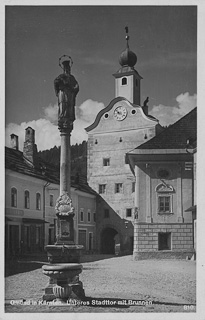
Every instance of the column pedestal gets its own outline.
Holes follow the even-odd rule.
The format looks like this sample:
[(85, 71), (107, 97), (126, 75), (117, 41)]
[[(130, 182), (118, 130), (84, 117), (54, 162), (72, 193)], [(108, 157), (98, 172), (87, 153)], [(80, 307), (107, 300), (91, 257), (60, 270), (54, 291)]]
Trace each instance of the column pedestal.
[(79, 275), (82, 271), (82, 265), (74, 263), (61, 263), (63, 264), (58, 264), (44, 265), (42, 268), (44, 274), (50, 278), (48, 285), (45, 289), (45, 294), (43, 297), (44, 300), (49, 301), (56, 300), (65, 303), (70, 299), (81, 299), (85, 297), (85, 294), (82, 283), (79, 279)]

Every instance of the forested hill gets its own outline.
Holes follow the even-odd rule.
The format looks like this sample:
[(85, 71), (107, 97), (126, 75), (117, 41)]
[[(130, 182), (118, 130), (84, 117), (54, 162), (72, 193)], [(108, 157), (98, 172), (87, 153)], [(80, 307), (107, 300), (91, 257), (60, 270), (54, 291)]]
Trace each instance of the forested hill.
[[(71, 146), (71, 173), (73, 177), (77, 174), (75, 173), (81, 174), (87, 176), (87, 143), (88, 142), (84, 141), (80, 144), (76, 144)], [(42, 159), (49, 163), (56, 165), (59, 169), (60, 171), (60, 147), (55, 147), (50, 149), (50, 150), (39, 151), (38, 154)]]

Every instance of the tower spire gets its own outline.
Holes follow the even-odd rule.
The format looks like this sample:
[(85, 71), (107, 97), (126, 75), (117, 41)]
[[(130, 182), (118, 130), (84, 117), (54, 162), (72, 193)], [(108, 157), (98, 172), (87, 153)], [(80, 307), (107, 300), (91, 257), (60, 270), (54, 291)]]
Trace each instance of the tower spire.
[(126, 37), (125, 38), (127, 42), (127, 47), (129, 50), (129, 39), (128, 30), (128, 26), (126, 26), (125, 29), (126, 33)]

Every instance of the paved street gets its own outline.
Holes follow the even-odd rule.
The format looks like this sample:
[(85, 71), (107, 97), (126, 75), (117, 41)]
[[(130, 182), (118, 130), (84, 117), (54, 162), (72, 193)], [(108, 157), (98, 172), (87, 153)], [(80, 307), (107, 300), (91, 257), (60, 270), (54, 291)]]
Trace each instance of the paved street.
[[(48, 280), (41, 270), (42, 263), (39, 262), (35, 263), (35, 269), (25, 272), (17, 273), (6, 277), (6, 305), (5, 312), (19, 313), (24, 312), (117, 312), (194, 312), (196, 307), (196, 302), (195, 298), (196, 290), (196, 265), (195, 261), (178, 260), (153, 260), (133, 261), (131, 256), (115, 257), (97, 256), (95, 261), (88, 261), (93, 259), (87, 257), (88, 262), (83, 262), (83, 271), (80, 277), (85, 290), (87, 301), (85, 305), (71, 306), (54, 306), (42, 305), (42, 296)], [(30, 305), (11, 305), (11, 299), (15, 301), (20, 299), (25, 299), (25, 302), (30, 300)], [(136, 305), (136, 300), (145, 300), (148, 305)], [(33, 301), (39, 302), (34, 306)], [(29, 262), (27, 262), (28, 267), (29, 269)]]

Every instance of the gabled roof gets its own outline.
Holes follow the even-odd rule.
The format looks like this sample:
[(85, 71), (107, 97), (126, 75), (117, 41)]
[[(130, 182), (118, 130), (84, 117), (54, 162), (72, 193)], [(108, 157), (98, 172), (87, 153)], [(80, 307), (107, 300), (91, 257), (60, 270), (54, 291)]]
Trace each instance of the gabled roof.
[(134, 149), (186, 149), (189, 143), (189, 149), (191, 145), (193, 149), (196, 147), (197, 133), (197, 107), (190, 112), (182, 118), (175, 123), (164, 130), (159, 134), (148, 141), (142, 144)]
[[(94, 129), (99, 124), (100, 120), (104, 113), (105, 113), (111, 110), (115, 103), (120, 102), (118, 101), (123, 101), (123, 100), (128, 102), (128, 103), (134, 107), (139, 108), (141, 108), (141, 106), (136, 105), (128, 101), (126, 98), (122, 97), (116, 97), (110, 102), (108, 106), (103, 109), (98, 113), (94, 122), (89, 126), (84, 129), (88, 132)], [(157, 122), (159, 121), (154, 117), (150, 115), (146, 115), (145, 113), (145, 115), (148, 119), (153, 120)]]
[(11, 148), (5, 147), (5, 165), (6, 169), (8, 169), (27, 175), (53, 183), (55, 183), (59, 184), (59, 174), (57, 170), (54, 166), (52, 166), (39, 158), (38, 159), (38, 165), (34, 166), (30, 161), (23, 156), (23, 152)]
[[(5, 147), (5, 168), (13, 171), (33, 177), (39, 179), (46, 181), (51, 183), (60, 184), (60, 173), (58, 168), (52, 164), (45, 161), (38, 157), (35, 165), (23, 156), (23, 152), (11, 148)], [(71, 187), (72, 187), (78, 190), (92, 194), (96, 193), (87, 185), (86, 177), (81, 176), (75, 177), (71, 177)]]

